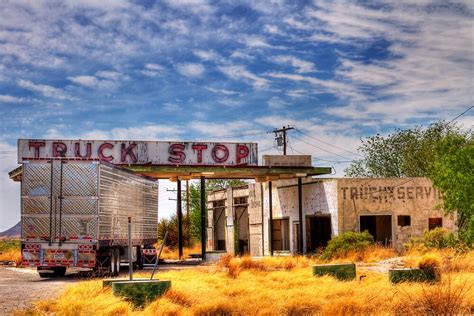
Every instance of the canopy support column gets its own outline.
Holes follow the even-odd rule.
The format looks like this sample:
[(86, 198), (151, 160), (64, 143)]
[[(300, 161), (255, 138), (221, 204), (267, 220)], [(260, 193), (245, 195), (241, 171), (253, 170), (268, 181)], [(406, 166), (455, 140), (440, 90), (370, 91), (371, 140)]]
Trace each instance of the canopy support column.
[(178, 229), (178, 243), (179, 259), (181, 260), (183, 257), (183, 240), (182, 219), (182, 207), (181, 180), (177, 178), (177, 209)]
[(205, 190), (206, 192), (205, 183), (205, 177), (201, 175), (200, 180), (200, 195), (201, 223), (201, 255), (202, 261), (206, 261), (206, 242), (207, 244), (206, 235), (206, 201)]
[(273, 214), (272, 191), (272, 181), (268, 181), (269, 203), (269, 245), (270, 255), (273, 256)]
[(298, 201), (299, 221), (299, 226), (298, 253), (303, 254), (304, 252), (304, 245), (303, 240), (304, 242), (303, 233), (303, 228), (304, 222), (303, 213), (302, 192), (302, 178), (298, 176)]

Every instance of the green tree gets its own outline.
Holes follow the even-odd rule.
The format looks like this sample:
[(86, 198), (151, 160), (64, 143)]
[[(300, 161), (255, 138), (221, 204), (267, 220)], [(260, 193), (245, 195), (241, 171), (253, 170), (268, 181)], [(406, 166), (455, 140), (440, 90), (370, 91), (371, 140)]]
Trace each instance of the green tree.
[[(199, 241), (201, 240), (201, 214), (200, 191), (201, 186), (199, 182), (191, 184), (189, 189), (190, 199), (190, 233), (194, 240)], [(239, 179), (231, 179), (227, 180), (219, 179), (207, 179), (206, 182), (206, 222), (207, 224), (207, 192), (215, 190), (224, 189), (228, 187), (234, 187), (244, 185), (247, 183)]]
[[(178, 248), (178, 223), (176, 215), (172, 215), (169, 219), (165, 218), (161, 219), (158, 224), (158, 241), (163, 241), (166, 231), (168, 231), (168, 234), (165, 245), (170, 248), (174, 249)], [(190, 227), (190, 223), (184, 215), (183, 217), (183, 243), (184, 247), (190, 247), (193, 243), (193, 239), (191, 233)]]
[(425, 130), (421, 127), (416, 127), (412, 129), (397, 129), (395, 133), (384, 136), (378, 134), (362, 140), (362, 144), (359, 148), (359, 152), (363, 153), (363, 158), (355, 161), (345, 170), (346, 176), (353, 177), (422, 177), (428, 175), (430, 167), (436, 158), (437, 150), (437, 144), (448, 135), (458, 135), (462, 137), (466, 137), (465, 133), (461, 132), (457, 126), (442, 121), (429, 125)]
[(444, 210), (450, 213), (457, 211), (458, 215), (459, 236), (471, 246), (474, 240), (474, 141), (472, 133), (470, 135), (464, 136), (453, 134), (448, 135), (437, 144), (436, 149), (436, 159), (432, 165), (429, 172), (429, 176), (432, 180), (435, 187), (439, 188), (443, 193), (443, 200), (442, 205)]
[(474, 150), (472, 130), (463, 131), (455, 125), (441, 121), (429, 126), (425, 129), (419, 127), (403, 130), (399, 129), (394, 133), (384, 137), (378, 134), (363, 140), (359, 151), (363, 154), (363, 158), (355, 161), (345, 170), (346, 176), (353, 177), (428, 177), (433, 181), (433, 185), (443, 192), (442, 208), (448, 213), (458, 212), (458, 226), (460, 230), (460, 237), (465, 241), (472, 244), (474, 240)]

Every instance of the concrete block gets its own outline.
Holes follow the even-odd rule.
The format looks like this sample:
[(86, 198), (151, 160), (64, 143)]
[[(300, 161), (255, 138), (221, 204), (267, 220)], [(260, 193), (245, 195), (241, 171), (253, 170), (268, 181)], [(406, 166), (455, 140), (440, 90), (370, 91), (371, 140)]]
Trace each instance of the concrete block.
[(206, 262), (215, 262), (219, 261), (221, 257), (227, 254), (227, 252), (225, 251), (206, 251)]
[[(112, 287), (112, 283), (117, 282), (122, 282), (129, 281), (129, 278), (112, 278), (108, 279), (104, 279), (103, 282), (103, 288)], [(148, 280), (150, 279), (140, 278), (138, 279), (133, 279), (136, 280)]]
[(151, 280), (137, 280), (117, 282), (112, 282), (112, 291), (115, 296), (119, 296), (130, 302), (134, 305), (138, 307), (143, 307), (148, 303), (154, 300), (165, 293), (171, 286), (171, 281), (157, 280)]
[(389, 269), (389, 278), (390, 282), (394, 283), (394, 284), (402, 282), (435, 282), (439, 280), (439, 276), (435, 272), (434, 270), (413, 269), (411, 268), (401, 268), (397, 269)]
[(334, 276), (339, 280), (351, 280), (355, 279), (356, 275), (356, 268), (354, 263), (340, 263), (338, 264), (321, 264), (313, 266), (313, 275), (317, 276), (330, 275)]

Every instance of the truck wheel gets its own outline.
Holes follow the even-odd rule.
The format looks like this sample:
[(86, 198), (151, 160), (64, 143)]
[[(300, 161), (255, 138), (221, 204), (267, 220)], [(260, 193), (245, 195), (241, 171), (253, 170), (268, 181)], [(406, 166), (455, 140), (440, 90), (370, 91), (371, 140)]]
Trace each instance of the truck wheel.
[(42, 272), (38, 272), (39, 276), (42, 278), (50, 278), (54, 277), (54, 274), (52, 273)]
[(55, 267), (54, 270), (54, 274), (52, 274), (56, 277), (63, 277), (65, 275), (66, 271), (66, 267)]
[(120, 256), (120, 251), (118, 248), (114, 250), (115, 262), (115, 276), (118, 276), (120, 272), (120, 261), (121, 263)]

